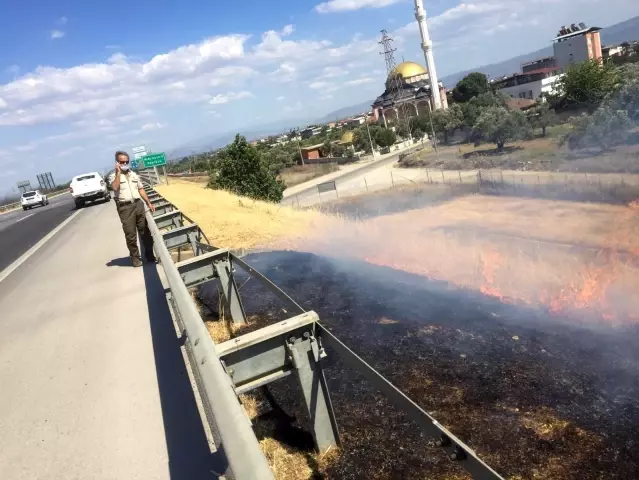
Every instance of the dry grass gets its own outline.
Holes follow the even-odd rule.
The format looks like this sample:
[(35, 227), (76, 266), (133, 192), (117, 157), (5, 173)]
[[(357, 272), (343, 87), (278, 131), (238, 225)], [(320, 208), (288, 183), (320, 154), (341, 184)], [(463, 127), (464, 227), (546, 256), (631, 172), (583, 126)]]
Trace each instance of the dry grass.
[[(584, 284), (587, 267), (607, 264), (611, 257), (597, 256), (603, 250), (639, 252), (639, 213), (630, 207), (539, 200), (475, 196), (358, 222), (324, 216), (315, 212), (299, 212), (175, 182), (158, 190), (201, 225), (217, 246), (254, 248), (271, 244), (323, 254), (353, 257), (478, 290), (485, 288), (489, 295), (540, 300), (539, 291), (567, 290)], [(324, 303), (333, 316), (351, 314), (373, 321), (365, 324), (367, 344), (353, 333), (358, 324), (350, 323), (338, 334), (349, 344), (358, 345), (363, 352), (389, 352), (393, 355), (376, 355), (376, 366), (420, 404), (432, 406), (436, 417), (445, 424), (458, 427), (462, 438), (472, 438), (472, 444), (484, 446), (480, 453), (488, 461), (517, 474), (512, 479), (569, 479), (581, 464), (597, 456), (601, 440), (551, 409), (534, 407), (520, 412), (518, 401), (506, 397), (504, 412), (487, 410), (480, 400), (467, 402), (472, 388), (459, 382), (460, 367), (451, 359), (426, 355), (421, 349), (430, 344), (425, 337), (441, 337), (446, 329), (454, 346), (465, 341), (462, 331), (435, 325), (411, 327), (409, 320), (391, 314), (376, 317), (373, 312), (351, 311), (362, 305), (348, 301), (349, 283), (338, 277), (339, 289), (324, 288), (320, 274), (313, 270), (309, 282), (300, 287), (306, 296), (318, 296), (311, 304)], [(341, 372), (331, 387), (345, 446), (343, 452), (332, 451), (325, 456), (307, 453), (274, 440), (270, 421), (257, 420), (262, 402), (253, 394), (242, 398), (246, 411), (253, 420), (263, 449), (278, 479), (307, 480), (322, 475), (328, 478), (399, 478), (397, 468), (408, 469), (401, 478), (418, 478), (418, 474), (437, 472), (436, 478), (468, 478), (460, 472), (438, 475), (451, 467), (420, 444), (421, 455), (430, 459), (421, 463), (400, 432), (418, 433), (394, 414), (385, 415), (386, 401), (356, 387), (337, 365), (333, 372)], [(513, 370), (514, 393), (543, 372), (535, 363), (536, 358), (516, 364), (523, 371)], [(229, 326), (221, 308), (221, 320), (206, 322), (212, 337), (219, 343), (244, 332)], [(621, 259), (613, 270), (616, 279), (634, 287), (639, 286), (638, 265)], [(408, 331), (406, 337), (394, 342), (390, 335), (375, 336), (380, 328)], [(508, 447), (502, 452), (484, 447), (494, 438), (502, 440)], [(270, 322), (266, 316), (251, 316), (249, 330)], [(507, 339), (518, 347), (526, 340), (509, 332)], [(396, 458), (410, 458), (417, 463), (410, 469)], [(281, 405), (288, 410), (293, 409), (290, 392)], [(389, 455), (388, 441), (403, 448)], [(628, 300), (627, 305), (614, 305), (632, 311), (639, 307)], [(494, 337), (471, 339), (493, 345)], [(623, 295), (624, 301), (636, 297), (635, 290)], [(492, 371), (489, 377), (497, 382), (501, 377)], [(377, 311), (376, 297), (368, 303)], [(443, 369), (450, 375), (438, 379)], [(549, 444), (558, 451), (542, 449)], [(405, 353), (411, 361), (401, 362)], [(381, 464), (371, 466), (372, 458)], [(435, 367), (430, 362), (442, 359)], [(499, 368), (511, 369), (506, 363)], [(397, 435), (389, 440), (384, 435)]]
[(195, 183), (182, 180), (173, 180), (168, 186), (160, 185), (156, 187), (158, 192), (196, 222), (216, 247), (221, 248), (251, 249), (264, 247), (281, 238), (297, 236), (301, 233), (318, 227), (323, 221), (323, 216), (314, 212), (297, 211), (289, 207), (239, 197), (224, 191), (208, 189)]
[(300, 166), (296, 166), (284, 169), (280, 173), (280, 177), (284, 182), (287, 187), (291, 187), (303, 183), (307, 181), (339, 170), (337, 163), (329, 163), (325, 164), (315, 164)]

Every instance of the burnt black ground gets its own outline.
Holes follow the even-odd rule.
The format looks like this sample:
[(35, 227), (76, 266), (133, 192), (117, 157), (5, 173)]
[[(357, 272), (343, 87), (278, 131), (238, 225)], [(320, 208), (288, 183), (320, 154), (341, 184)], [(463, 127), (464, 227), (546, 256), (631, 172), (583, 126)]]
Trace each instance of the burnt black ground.
[[(305, 253), (275, 252), (249, 255), (245, 259), (296, 299), (305, 309), (317, 311), (321, 319), (338, 337), (476, 450), (502, 474), (533, 478), (587, 479), (604, 478), (639, 479), (639, 341), (637, 325), (620, 328), (605, 327), (594, 318), (558, 318), (540, 310), (503, 304), (495, 299), (411, 274), (358, 261), (339, 262)], [(437, 449), (429, 447), (425, 437), (332, 354), (327, 366), (327, 375), (346, 449), (324, 473), (329, 478), (438, 478), (453, 467)], [(286, 317), (272, 297), (251, 280), (244, 285), (241, 293), (249, 314), (270, 312), (273, 321)], [(285, 382), (273, 389), (286, 406), (295, 403), (294, 385)]]

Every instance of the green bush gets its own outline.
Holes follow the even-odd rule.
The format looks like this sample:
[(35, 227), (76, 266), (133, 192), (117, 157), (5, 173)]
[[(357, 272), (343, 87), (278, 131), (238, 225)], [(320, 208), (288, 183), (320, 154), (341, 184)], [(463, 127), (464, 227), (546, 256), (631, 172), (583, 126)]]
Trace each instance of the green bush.
[(285, 187), (284, 183), (277, 177), (277, 173), (272, 170), (269, 165), (254, 147), (249, 144), (244, 137), (238, 134), (233, 142), (218, 154), (217, 161), (211, 171), (208, 184), (209, 188), (226, 190), (236, 194), (259, 200), (274, 202), (281, 201)]

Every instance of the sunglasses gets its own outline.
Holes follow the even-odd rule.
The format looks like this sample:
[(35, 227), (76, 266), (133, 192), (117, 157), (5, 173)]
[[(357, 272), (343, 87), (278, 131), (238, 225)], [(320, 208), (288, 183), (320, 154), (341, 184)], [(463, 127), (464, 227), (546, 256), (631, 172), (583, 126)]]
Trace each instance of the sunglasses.
[(129, 160), (123, 161), (119, 161), (118, 159), (118, 163), (121, 164), (129, 164), (130, 162)]

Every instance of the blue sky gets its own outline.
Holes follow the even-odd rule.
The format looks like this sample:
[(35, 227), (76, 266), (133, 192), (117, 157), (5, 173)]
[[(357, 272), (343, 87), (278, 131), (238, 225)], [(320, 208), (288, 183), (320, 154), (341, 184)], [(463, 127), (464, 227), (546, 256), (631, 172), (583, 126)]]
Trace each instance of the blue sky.
[[(35, 180), (36, 173), (51, 171), (61, 182), (78, 173), (110, 166), (114, 150), (145, 144), (154, 151), (169, 150), (196, 139), (288, 119), (319, 117), (333, 110), (373, 98), (382, 92), (386, 69), (377, 44), (380, 29), (385, 28), (396, 38), (397, 58), (423, 62), (411, 0), (298, 0), (226, 2), (215, 0), (159, 2), (144, 0), (97, 2), (83, 0), (33, 1), (0, 0), (0, 185), (0, 193), (9, 193), (19, 179)], [(491, 63), (547, 46), (560, 25), (580, 21), (605, 26), (639, 14), (639, 3), (635, 0), (464, 0), (425, 1), (439, 76)]]

